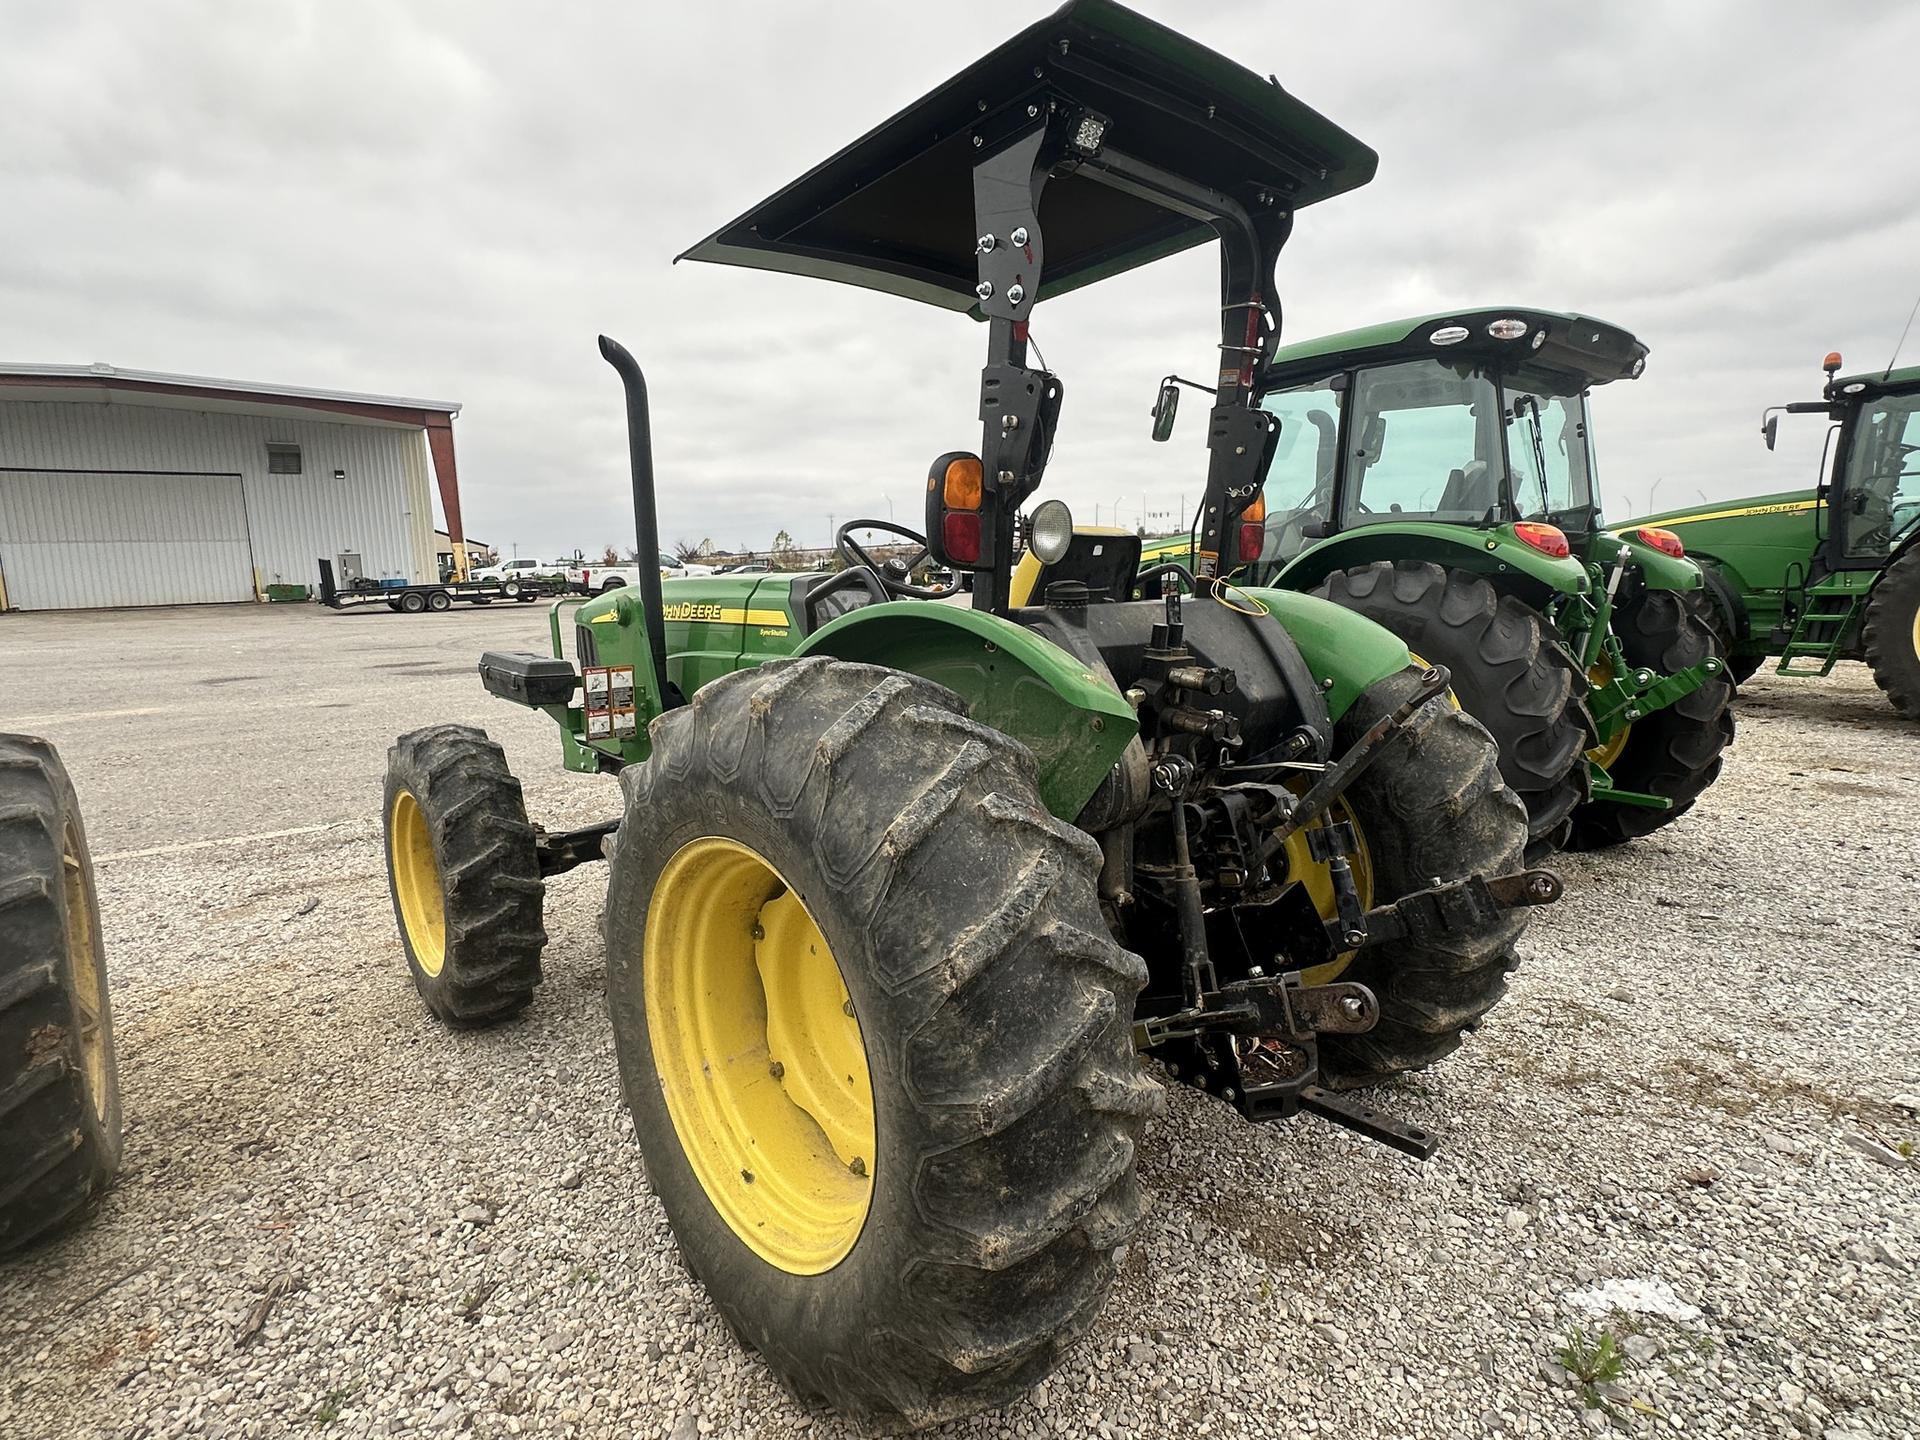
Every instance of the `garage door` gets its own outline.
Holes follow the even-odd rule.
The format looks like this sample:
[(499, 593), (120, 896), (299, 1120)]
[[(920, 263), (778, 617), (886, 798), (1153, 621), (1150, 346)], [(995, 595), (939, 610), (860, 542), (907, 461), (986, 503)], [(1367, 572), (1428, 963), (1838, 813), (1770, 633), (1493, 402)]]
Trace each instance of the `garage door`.
[(238, 475), (126, 473), (87, 471), (0, 471), (0, 569), (9, 605), (22, 610), (249, 601), (254, 598), (251, 551), (241, 479)]

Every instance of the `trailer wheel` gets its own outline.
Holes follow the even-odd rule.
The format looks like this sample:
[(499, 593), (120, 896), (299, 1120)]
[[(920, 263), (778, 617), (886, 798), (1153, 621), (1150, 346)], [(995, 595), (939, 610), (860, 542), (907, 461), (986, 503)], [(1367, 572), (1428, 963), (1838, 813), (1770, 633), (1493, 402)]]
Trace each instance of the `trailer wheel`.
[(451, 608), (452, 600), (450, 595), (446, 591), (436, 590), (428, 594), (427, 601), (428, 608), (436, 612), (445, 612)]
[(389, 600), (384, 602), (389, 610), (395, 613), (399, 613), (401, 608), (399, 600)]
[(502, 595), (513, 600), (520, 598), (522, 588), (520, 581), (513, 579), (508, 579), (501, 586)]
[[(1569, 847), (1580, 850), (1607, 848), (1649, 834), (1683, 815), (1720, 773), (1723, 751), (1734, 737), (1733, 681), (1725, 675), (1710, 679), (1674, 704), (1645, 716), (1590, 753), (1621, 789), (1662, 796), (1673, 803), (1663, 811), (1593, 799), (1576, 812)], [(1615, 607), (1613, 623), (1627, 661), (1669, 674), (1693, 666), (1719, 651), (1710, 622), (1710, 601), (1702, 594), (1649, 590)]]
[(110, 1181), (121, 1161), (122, 1120), (105, 963), (91, 861), (72, 784), (52, 745), (34, 737), (0, 734), (0, 1252), (15, 1248), (70, 1222)]
[(1870, 593), (1863, 625), (1864, 656), (1877, 682), (1901, 715), (1920, 720), (1920, 547), (1910, 547), (1883, 571)]
[(1539, 856), (1564, 843), (1572, 812), (1587, 797), (1588, 777), (1580, 757), (1593, 738), (1584, 703), (1585, 685), (1577, 664), (1539, 613), (1475, 575), (1422, 561), (1382, 561), (1333, 574), (1316, 592), (1389, 628), (1427, 662), (1447, 665), (1458, 702), (1490, 731), (1498, 745), (1500, 776), (1527, 806), (1530, 855)]
[[(1497, 748), (1485, 727), (1460, 709), (1439, 699), (1423, 707), (1347, 791), (1342, 801), (1363, 849), (1353, 862), (1367, 905), (1386, 904), (1439, 882), (1510, 873), (1522, 865), (1528, 834), (1525, 806), (1501, 781)], [(1306, 975), (1311, 984), (1337, 979), (1367, 984), (1381, 1001), (1381, 1019), (1374, 1029), (1361, 1035), (1320, 1037), (1322, 1083), (1337, 1090), (1375, 1084), (1399, 1073), (1426, 1068), (1453, 1051), (1506, 991), (1506, 976), (1518, 966), (1515, 945), (1527, 922), (1525, 910), (1510, 910), (1475, 931), (1426, 939), (1414, 937), (1364, 950)], [(1354, 744), (1374, 722), (1396, 709), (1419, 685), (1421, 670), (1412, 668), (1373, 684), (1336, 724), (1335, 750)], [(1317, 895), (1312, 874), (1301, 876), (1325, 919), (1335, 916), (1330, 883)], [(1306, 859), (1304, 846), (1288, 856), (1296, 864)]]
[(865, 1421), (916, 1428), (1010, 1401), (1044, 1376), (1098, 1313), (1113, 1278), (1112, 1251), (1132, 1233), (1146, 1206), (1134, 1172), (1136, 1135), (1164, 1100), (1131, 1048), (1130, 1021), (1146, 967), (1109, 937), (1096, 896), (1098, 848), (1043, 808), (1030, 752), (1003, 734), (971, 722), (951, 691), (890, 669), (809, 657), (724, 675), (655, 722), (652, 757), (621, 772), (628, 816), (613, 857), (605, 919), (609, 1001), (622, 1079), (649, 1177), (685, 1259), (731, 1327), (801, 1391)]
[(541, 978), (540, 953), (546, 939), (541, 917), (544, 890), (532, 826), (527, 822), (520, 784), (510, 773), (500, 746), (473, 727), (443, 724), (402, 735), (390, 749), (383, 810), (388, 878), (398, 927), (413, 981), (433, 1014), (451, 1025), (478, 1026), (501, 1020), (525, 1008)]
[(409, 590), (402, 593), (398, 602), (401, 611), (408, 614), (420, 614), (426, 609), (426, 600), (424, 596), (416, 591)]

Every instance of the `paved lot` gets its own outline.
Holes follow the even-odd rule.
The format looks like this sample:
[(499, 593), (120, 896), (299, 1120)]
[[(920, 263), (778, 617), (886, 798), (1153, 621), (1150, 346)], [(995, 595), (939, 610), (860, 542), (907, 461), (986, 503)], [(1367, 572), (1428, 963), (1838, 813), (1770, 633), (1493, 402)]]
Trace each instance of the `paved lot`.
[[(384, 889), (377, 811), (385, 747), (395, 732), (442, 719), (486, 725), (505, 745), (536, 819), (563, 826), (609, 814), (616, 786), (562, 774), (547, 722), (484, 695), (472, 670), (479, 649), (541, 647), (543, 610), (497, 606), (439, 616), (334, 615), (305, 607), (0, 617), (0, 728), (50, 736), (73, 768), (98, 864), (130, 1130), (123, 1178), (85, 1228), (0, 1268), (0, 1436), (565, 1435), (839, 1435), (834, 1418), (801, 1409), (731, 1337), (678, 1264), (617, 1097), (594, 929), (604, 880), (591, 866), (549, 892), (547, 982), (527, 1017), (497, 1032), (452, 1035), (426, 1019), (404, 972)], [(1900, 723), (1858, 666), (1822, 683), (1760, 677), (1745, 693), (1727, 775), (1690, 817), (1629, 851), (1562, 862), (1572, 894), (1531, 929), (1513, 994), (1460, 1056), (1391, 1092), (1390, 1104), (1449, 1139), (1424, 1167), (1310, 1121), (1259, 1130), (1182, 1091), (1148, 1140), (1142, 1169), (1159, 1202), (1094, 1333), (1031, 1399), (954, 1434), (1428, 1436), (1583, 1433), (1896, 1437), (1920, 1433), (1920, 1170), (1866, 1153), (1920, 1140), (1920, 1123), (1896, 1098), (1920, 1093), (1920, 730)], [(1628, 1357), (1604, 1409), (1587, 1409), (1555, 1360), (1573, 1328), (1614, 1337)]]

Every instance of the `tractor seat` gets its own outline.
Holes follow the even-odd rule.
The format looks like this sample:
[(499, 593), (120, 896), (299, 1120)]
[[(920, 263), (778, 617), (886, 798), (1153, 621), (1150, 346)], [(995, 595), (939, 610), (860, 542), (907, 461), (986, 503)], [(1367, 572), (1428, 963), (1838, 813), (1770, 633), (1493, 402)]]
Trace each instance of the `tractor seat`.
[(1475, 460), (1464, 467), (1454, 469), (1450, 474), (1434, 513), (1456, 513), (1483, 515), (1497, 504), (1497, 496), (1490, 466), (1484, 460)]
[(795, 578), (790, 595), (790, 610), (798, 618), (801, 634), (809, 634), (842, 615), (889, 598), (879, 579), (868, 566), (852, 566), (823, 576), (806, 575)]

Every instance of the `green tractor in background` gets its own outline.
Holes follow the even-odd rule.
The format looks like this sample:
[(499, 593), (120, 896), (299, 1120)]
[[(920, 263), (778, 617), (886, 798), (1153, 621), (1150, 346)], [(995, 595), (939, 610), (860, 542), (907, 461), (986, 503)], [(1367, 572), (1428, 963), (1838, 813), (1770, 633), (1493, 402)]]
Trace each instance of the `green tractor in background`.
[[(1141, 554), (1136, 537), (1079, 536), (1057, 500), (1033, 510), (1026, 539), (1047, 583), (1013, 603), (1016, 522), (1042, 477), (1062, 407), (1060, 377), (1029, 363), (1029, 322), (1037, 301), (1213, 239), (1221, 251), (1223, 380), (1212, 418), (1203, 548), (1233, 567), (1277, 427), (1253, 401), (1277, 331), (1272, 270), (1298, 210), (1368, 181), (1374, 152), (1267, 80), (1107, 0), (1074, 0), (694, 248), (689, 258), (780, 270), (883, 290), (984, 319), (980, 452), (942, 454), (928, 470), (925, 536), (867, 519), (841, 528), (839, 572), (640, 581), (578, 604), (569, 659), (557, 604), (548, 655), (487, 653), (479, 669), (489, 691), (552, 716), (568, 769), (621, 777), (624, 816), (563, 833), (533, 827), (500, 748), (471, 727), (435, 725), (392, 747), (384, 807), (392, 895), (411, 974), (433, 1013), (454, 1024), (485, 1024), (525, 1007), (540, 977), (545, 877), (605, 857), (608, 996), (623, 1082), (651, 1183), (687, 1262), (734, 1329), (803, 1394), (882, 1423), (925, 1425), (1021, 1395), (1094, 1319), (1146, 1202), (1136, 1178), (1136, 1136), (1164, 1101), (1139, 1056), (1259, 1121), (1310, 1111), (1417, 1156), (1433, 1137), (1340, 1094), (1441, 1058), (1502, 994), (1528, 907), (1559, 895), (1555, 876), (1522, 868), (1527, 825), (1484, 727), (1444, 702), (1448, 676), (1368, 620), (1310, 596), (1222, 585), (1219, 564), (1168, 568), (1160, 599), (1129, 600)], [(639, 553), (657, 551), (647, 385), (630, 355), (601, 340), (626, 389)], [(970, 606), (950, 586), (915, 583), (923, 557), (972, 577)], [(892, 529), (906, 549), (877, 564), (855, 536)], [(814, 378), (836, 413), (851, 376)]]
[[(1700, 571), (1674, 536), (1651, 526), (1603, 527), (1587, 399), (1591, 387), (1640, 375), (1648, 350), (1628, 332), (1588, 317), (1507, 306), (1393, 322), (1282, 347), (1264, 373), (1259, 405), (1280, 422), (1279, 441), (1266, 474), (1264, 542), (1258, 558), (1237, 573), (1247, 581), (1321, 594), (1388, 627), (1424, 660), (1449, 667), (1458, 700), (1501, 744), (1503, 778), (1527, 802), (1533, 847), (1599, 848), (1644, 835), (1684, 813), (1716, 777), (1733, 730), (1724, 662), (1718, 658)], [(1155, 438), (1165, 438), (1181, 381), (1169, 376), (1155, 409)]]
[(1827, 449), (1834, 459), (1829, 479), (1817, 488), (1707, 504), (1634, 521), (1683, 534), (1690, 556), (1701, 564), (1735, 678), (1745, 681), (1772, 655), (1781, 656), (1777, 674), (1823, 678), (1843, 659), (1864, 660), (1901, 715), (1920, 720), (1920, 366), (1839, 377), (1842, 357), (1831, 352), (1823, 362), (1827, 378), (1822, 399), (1769, 409), (1761, 426), (1769, 450), (1775, 442), (1779, 412), (1823, 414), (1832, 422)]

